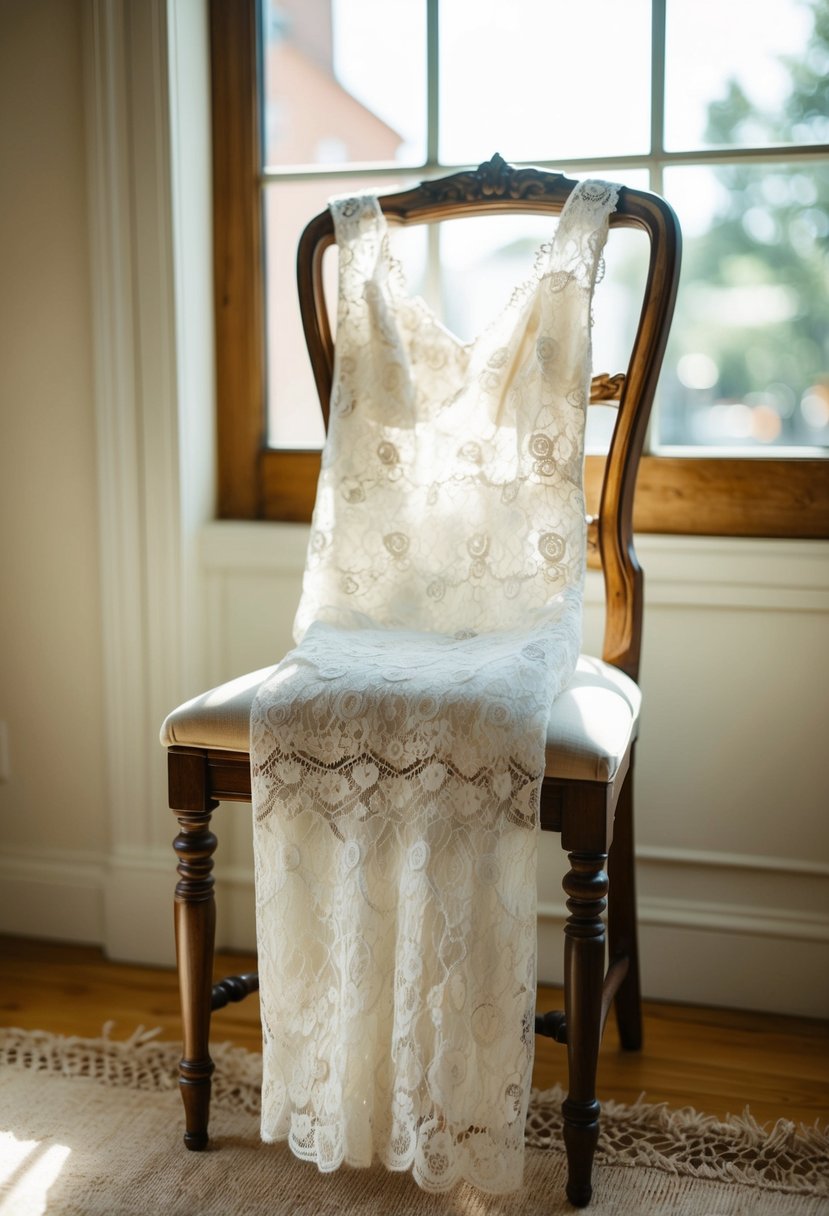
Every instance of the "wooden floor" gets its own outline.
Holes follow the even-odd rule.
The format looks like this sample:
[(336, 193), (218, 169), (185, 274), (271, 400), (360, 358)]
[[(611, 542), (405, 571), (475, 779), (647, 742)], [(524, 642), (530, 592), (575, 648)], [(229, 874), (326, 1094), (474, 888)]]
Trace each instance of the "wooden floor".
[[(645, 1047), (641, 1053), (620, 1053), (612, 1020), (608, 1024), (599, 1069), (599, 1098), (633, 1102), (644, 1091), (649, 1101), (665, 1101), (672, 1107), (691, 1105), (699, 1111), (719, 1116), (749, 1108), (760, 1122), (782, 1117), (810, 1123), (829, 1119), (829, 1023), (787, 1017), (651, 1002), (646, 1004)], [(0, 1025), (95, 1037), (106, 1022), (114, 1022), (113, 1037), (126, 1037), (139, 1025), (162, 1028), (164, 1038), (177, 1039), (179, 1031), (177, 982), (173, 971), (112, 963), (97, 948), (0, 937)], [(258, 1005), (254, 997), (216, 1013), (213, 1032), (215, 1041), (228, 1040), (252, 1050), (260, 1050)], [(533, 1083), (543, 1088), (567, 1080), (563, 1047), (538, 1038)], [(256, 969), (253, 957), (223, 954), (217, 958), (217, 977)], [(561, 1007), (560, 993), (552, 989), (540, 989), (538, 1010)]]

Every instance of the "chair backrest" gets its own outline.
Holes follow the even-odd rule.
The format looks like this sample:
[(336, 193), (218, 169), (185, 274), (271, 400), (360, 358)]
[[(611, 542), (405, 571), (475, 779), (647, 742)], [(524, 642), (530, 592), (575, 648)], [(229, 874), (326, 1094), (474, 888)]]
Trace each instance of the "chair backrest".
[[(632, 519), (635, 479), (674, 307), (679, 272), (681, 241), (678, 220), (667, 202), (650, 192), (623, 187), (609, 226), (644, 229), (650, 240), (649, 266), (637, 330), (626, 373), (594, 378), (590, 403), (619, 401), (616, 421), (604, 469), (597, 516), (588, 518), (588, 551), (601, 566), (605, 579), (606, 604), (603, 658), (637, 678), (641, 645), (643, 575), (634, 550)], [(576, 182), (560, 174), (534, 168), (513, 168), (497, 155), (476, 169), (425, 182), (406, 191), (380, 196), (380, 206), (390, 224), (423, 224), (455, 218), (500, 213), (558, 215)], [(297, 267), (300, 309), (311, 363), (327, 428), (332, 385), (334, 348), (323, 291), (322, 256), (335, 239), (332, 215), (328, 210), (311, 220), (300, 239)]]

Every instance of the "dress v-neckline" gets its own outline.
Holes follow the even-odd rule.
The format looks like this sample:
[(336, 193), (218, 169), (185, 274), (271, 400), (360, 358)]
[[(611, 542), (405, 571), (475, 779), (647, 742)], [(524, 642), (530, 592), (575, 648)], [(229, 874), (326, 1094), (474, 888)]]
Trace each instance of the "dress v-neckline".
[[(439, 315), (434, 306), (420, 293), (410, 293), (407, 277), (401, 263), (391, 255), (389, 225), (377, 200), (377, 224), (379, 235), (383, 238), (384, 258), (390, 282), (397, 276), (398, 289), (391, 294), (396, 304), (408, 305), (417, 309), (432, 326), (448, 339), (456, 351), (469, 359), (483, 341), (502, 321), (518, 301), (525, 307), (529, 304), (534, 308), (537, 302), (539, 289), (555, 272), (552, 264), (562, 223), (572, 202), (579, 192), (583, 183), (579, 182), (569, 194), (560, 213), (551, 238), (537, 245), (532, 256), (530, 272), (514, 287), (508, 299), (489, 321), (468, 341), (453, 331)], [(394, 275), (390, 274), (394, 262)]]
[[(537, 302), (537, 292), (547, 274), (536, 279), (528, 277), (514, 288), (509, 298), (495, 315), (469, 340), (464, 339), (454, 332), (438, 314), (436, 310), (422, 294), (405, 294), (399, 302), (417, 309), (427, 321), (449, 341), (458, 353), (470, 357), (482, 345), (485, 338), (500, 325), (512, 308), (516, 306), (517, 296), (522, 295), (522, 305), (534, 308)], [(546, 246), (540, 246), (536, 253), (536, 257), (541, 253)]]

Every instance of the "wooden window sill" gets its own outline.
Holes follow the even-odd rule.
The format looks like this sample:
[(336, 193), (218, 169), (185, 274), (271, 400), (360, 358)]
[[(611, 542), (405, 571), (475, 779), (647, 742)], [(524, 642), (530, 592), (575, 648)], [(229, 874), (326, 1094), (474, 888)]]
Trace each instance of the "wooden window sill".
[[(634, 527), (637, 532), (675, 534), (818, 539), (829, 537), (829, 460), (817, 458), (674, 456), (643, 456), (640, 466), (634, 512)], [(311, 517), (320, 465), (320, 452), (263, 450), (259, 456), (260, 495), (258, 503), (248, 494), (245, 502), (226, 501), (219, 505), (222, 518), (247, 518), (307, 522)], [(589, 510), (595, 514), (603, 457), (587, 456), (585, 482)]]

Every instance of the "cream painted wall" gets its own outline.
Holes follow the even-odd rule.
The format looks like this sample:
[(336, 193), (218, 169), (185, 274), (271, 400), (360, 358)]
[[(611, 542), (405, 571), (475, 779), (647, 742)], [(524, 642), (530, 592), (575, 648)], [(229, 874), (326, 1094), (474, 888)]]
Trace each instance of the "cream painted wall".
[[(0, 786), (0, 835), (3, 851), (36, 852), (47, 869), (62, 850), (72, 850), (77, 861), (104, 851), (108, 838), (102, 771), (102, 677), (95, 436), (93, 407), (80, 0), (4, 0), (0, 7), (0, 554), (0, 718), (8, 723), (11, 778)], [(18, 928), (14, 906), (7, 908), (3, 928)], [(89, 916), (84, 912), (77, 931), (92, 931)]]
[(156, 734), (168, 707), (195, 691), (203, 677), (198, 532), (213, 513), (213, 373), (208, 24), (206, 0), (0, 0), (0, 522), (3, 586), (0, 602), (0, 719), (9, 722), (11, 780), (0, 784), (0, 932), (98, 942), (114, 957), (172, 963), (173, 821), (166, 807), (165, 759)]

